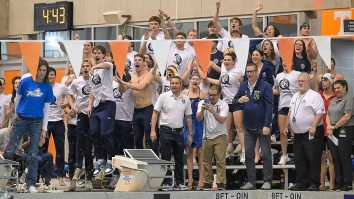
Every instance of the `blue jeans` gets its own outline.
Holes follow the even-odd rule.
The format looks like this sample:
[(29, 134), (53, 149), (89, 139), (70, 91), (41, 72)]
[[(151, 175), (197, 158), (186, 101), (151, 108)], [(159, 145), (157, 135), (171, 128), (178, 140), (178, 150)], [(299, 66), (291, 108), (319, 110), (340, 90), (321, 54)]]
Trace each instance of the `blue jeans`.
[(28, 155), (28, 172), (27, 176), (26, 181), (27, 186), (36, 186), (37, 175), (38, 161), (37, 163), (38, 147), (41, 133), (42, 129), (42, 119), (37, 119), (24, 117), (16, 116), (13, 127), (13, 131), (10, 138), (7, 148), (5, 152), (5, 158), (12, 160), (17, 147), (23, 136), (26, 131), (30, 132), (29, 133), (30, 140)]
[(38, 171), (37, 182), (39, 181), (40, 177), (43, 178), (44, 178), (45, 184), (45, 185), (49, 186), (50, 184), (52, 172), (53, 166), (53, 155), (50, 153), (44, 153), (43, 155), (39, 155), (37, 158), (38, 162)]

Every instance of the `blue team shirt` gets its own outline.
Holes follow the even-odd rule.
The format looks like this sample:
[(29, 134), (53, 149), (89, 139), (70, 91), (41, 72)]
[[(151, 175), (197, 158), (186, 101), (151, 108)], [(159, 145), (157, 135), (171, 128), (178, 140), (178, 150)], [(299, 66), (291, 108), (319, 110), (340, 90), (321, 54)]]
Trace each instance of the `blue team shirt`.
[(52, 87), (49, 83), (45, 82), (41, 83), (36, 82), (32, 79), (32, 75), (21, 80), (17, 93), (22, 96), (20, 100), (16, 109), (16, 113), (22, 116), (32, 118), (43, 118), (43, 112), (44, 104), (47, 102), (53, 102), (55, 98), (54, 97)]

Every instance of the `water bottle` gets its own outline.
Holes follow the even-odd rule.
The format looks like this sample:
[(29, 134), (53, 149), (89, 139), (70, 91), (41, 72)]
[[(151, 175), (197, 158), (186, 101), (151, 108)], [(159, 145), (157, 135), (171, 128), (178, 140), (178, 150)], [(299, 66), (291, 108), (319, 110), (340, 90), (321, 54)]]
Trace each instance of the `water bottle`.
[(284, 189), (285, 187), (285, 175), (283, 172), (280, 176), (280, 185), (281, 189)]

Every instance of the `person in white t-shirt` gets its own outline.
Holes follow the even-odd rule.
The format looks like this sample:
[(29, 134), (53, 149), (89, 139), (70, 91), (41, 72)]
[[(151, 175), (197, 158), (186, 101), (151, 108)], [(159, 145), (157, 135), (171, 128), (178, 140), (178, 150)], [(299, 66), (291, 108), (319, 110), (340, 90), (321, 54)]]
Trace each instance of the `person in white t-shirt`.
[(230, 32), (224, 29), (221, 25), (219, 21), (219, 13), (221, 5), (220, 1), (215, 3), (216, 7), (216, 11), (214, 17), (213, 16), (213, 21), (216, 27), (218, 33), (224, 40), (221, 42), (223, 47), (221, 51), (223, 52), (227, 49), (229, 48), (233, 48), (233, 45), (231, 41), (232, 36), (231, 31), (237, 30), (240, 34), (241, 35), (237, 38), (250, 38), (246, 35), (242, 34), (241, 29), (243, 24), (242, 23), (241, 19), (237, 17), (232, 17), (230, 20)]
[[(150, 17), (149, 22), (150, 30), (145, 32), (146, 33), (142, 36), (142, 40), (141, 45), (139, 51), (140, 54), (151, 54), (154, 58), (154, 51), (151, 42), (151, 40), (162, 40), (166, 39), (167, 35), (169, 39), (169, 34), (167, 30), (164, 20), (163, 16), (160, 12), (159, 16), (154, 16)], [(163, 31), (160, 31), (160, 25), (161, 27)]]
[[(73, 80), (72, 84), (70, 87), (69, 92), (72, 97), (68, 97), (68, 101), (70, 105), (72, 112), (70, 115), (73, 114), (77, 115), (76, 136), (76, 141), (75, 172), (72, 178), (72, 182), (70, 184), (69, 190), (74, 191), (76, 190), (76, 181), (80, 179), (82, 172), (83, 159), (85, 158), (85, 170), (86, 178), (85, 187), (86, 191), (91, 191), (92, 189), (93, 166), (92, 147), (92, 136), (90, 132), (90, 123), (88, 113), (87, 111), (90, 91), (90, 77), (89, 73), (92, 66), (90, 60), (83, 60), (81, 67), (81, 74), (78, 78)], [(72, 98), (75, 98), (75, 102), (73, 102)]]
[(186, 34), (183, 32), (178, 32), (176, 35), (176, 41), (172, 43), (169, 52), (167, 63), (168, 66), (173, 65), (177, 68), (178, 72), (182, 77), (187, 70), (187, 69), (189, 61), (194, 59), (195, 55), (194, 49), (192, 48), (186, 48), (185, 45), (186, 41), (177, 41), (180, 40), (186, 39)]
[(68, 87), (69, 87), (72, 82), (76, 77), (76, 75), (74, 71), (73, 67), (70, 61), (68, 63), (68, 70), (66, 75), (62, 78), (61, 83), (62, 84)]
[(288, 117), (288, 121), (290, 124), (291, 129), (294, 134), (294, 139), (293, 148), (296, 171), (296, 179), (297, 183), (293, 186), (289, 190), (298, 191), (319, 191), (321, 166), (321, 160), (324, 142), (324, 128), (322, 124), (322, 117), (325, 112), (324, 102), (320, 94), (311, 89), (310, 86), (311, 79), (307, 73), (301, 73), (297, 78), (299, 92), (298, 92), (291, 98)]
[(9, 104), (9, 100), (8, 96), (7, 96), (3, 93), (4, 89), (4, 86), (3, 81), (0, 81), (0, 129), (3, 128), (7, 127), (9, 120), (8, 114), (9, 110), (9, 106), (6, 106)]
[(220, 79), (216, 80), (211, 78), (206, 78), (211, 84), (220, 85), (221, 89), (221, 92), (223, 96), (223, 100), (229, 105), (229, 113), (226, 122), (227, 129), (228, 135), (228, 145), (227, 149), (228, 153), (234, 153), (233, 146), (234, 134), (233, 130), (233, 126), (235, 123), (241, 147), (241, 155), (240, 162), (244, 163), (245, 159), (245, 152), (242, 126), (242, 120), (236, 120), (242, 118), (241, 116), (235, 117), (233, 115), (234, 110), (233, 107), (233, 99), (239, 88), (241, 83), (243, 82), (243, 78), (242, 73), (240, 68), (235, 67), (236, 60), (236, 56), (233, 52), (225, 54), (223, 63), (226, 69), (221, 71)]
[(282, 156), (278, 164), (280, 165), (284, 165), (290, 160), (287, 154), (288, 139), (287, 135), (284, 130), (288, 128), (286, 125), (287, 123), (290, 101), (294, 94), (298, 92), (298, 88), (297, 79), (300, 73), (301, 72), (293, 70), (289, 67), (283, 67), (284, 71), (276, 76), (275, 83), (273, 89), (273, 95), (279, 95), (278, 114), (278, 119), (280, 135), (281, 146), (282, 152)]
[(48, 150), (49, 140), (52, 134), (54, 142), (56, 151), (56, 167), (57, 165), (59, 183), (61, 186), (65, 186), (65, 182), (64, 179), (65, 175), (64, 168), (64, 157), (65, 135), (65, 125), (63, 120), (64, 118), (64, 113), (63, 109), (65, 109), (68, 104), (64, 102), (65, 98), (68, 94), (68, 88), (64, 85), (55, 82), (56, 78), (56, 71), (53, 67), (49, 67), (48, 81), (51, 85), (53, 89), (54, 99), (50, 104), (49, 113), (48, 126), (46, 143), (43, 147)]
[[(114, 122), (116, 107), (113, 94), (113, 64), (110, 62), (104, 62), (104, 57), (106, 54), (106, 49), (102, 46), (96, 46), (94, 49), (94, 54), (96, 65), (92, 67), (90, 71), (91, 75), (91, 80), (90, 84), (91, 88), (89, 96), (89, 104), (87, 108), (87, 112), (90, 117), (90, 129), (93, 137), (93, 141), (95, 149), (96, 160), (96, 170), (101, 171), (102, 168), (107, 168), (104, 170), (104, 174), (111, 174), (114, 170), (112, 165), (113, 149), (113, 142), (112, 135), (114, 128)], [(102, 154), (104, 149), (106, 151), (106, 155)], [(107, 165), (105, 164), (107, 159)]]
[[(131, 42), (131, 47), (128, 48), (128, 52), (126, 62), (126, 67), (129, 71), (131, 73), (135, 73), (134, 61), (134, 57), (137, 53), (137, 52), (133, 50), (134, 46), (134, 42)], [(124, 35), (123, 38), (123, 40), (133, 40), (133, 38), (129, 35)]]
[(203, 148), (203, 159), (205, 182), (202, 190), (211, 190), (214, 179), (213, 175), (212, 162), (214, 156), (215, 156), (215, 160), (217, 175), (216, 182), (218, 190), (224, 190), (226, 183), (226, 154), (227, 136), (227, 132), (226, 121), (229, 113), (229, 109), (228, 105), (225, 101), (220, 99), (221, 88), (216, 85), (211, 85), (208, 92), (209, 99), (204, 99), (199, 102), (198, 107), (196, 118), (200, 122), (204, 117), (204, 125)]

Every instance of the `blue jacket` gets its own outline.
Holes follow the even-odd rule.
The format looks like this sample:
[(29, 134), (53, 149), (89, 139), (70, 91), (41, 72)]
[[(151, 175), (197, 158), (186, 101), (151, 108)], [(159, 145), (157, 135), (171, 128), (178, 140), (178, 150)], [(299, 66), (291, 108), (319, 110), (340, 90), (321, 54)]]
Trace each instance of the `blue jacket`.
[[(243, 82), (240, 87), (234, 99), (234, 105), (243, 109), (243, 117), (244, 127), (247, 129), (260, 129), (264, 127), (270, 127), (272, 122), (273, 105), (274, 97), (271, 85), (261, 79), (258, 79), (252, 93), (250, 91), (248, 87), (248, 80)], [(238, 103), (239, 98), (245, 95), (247, 95), (249, 99), (249, 102), (242, 104)]]

